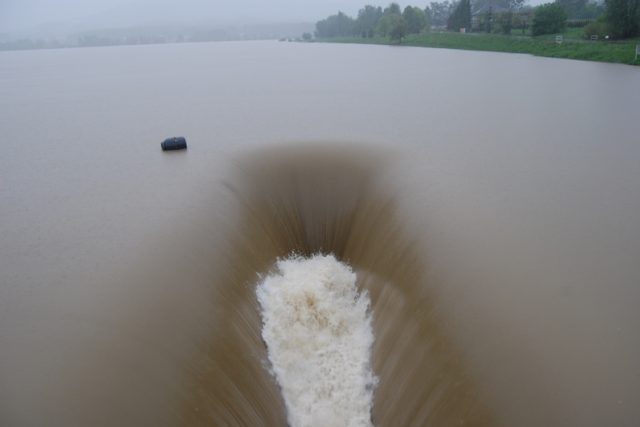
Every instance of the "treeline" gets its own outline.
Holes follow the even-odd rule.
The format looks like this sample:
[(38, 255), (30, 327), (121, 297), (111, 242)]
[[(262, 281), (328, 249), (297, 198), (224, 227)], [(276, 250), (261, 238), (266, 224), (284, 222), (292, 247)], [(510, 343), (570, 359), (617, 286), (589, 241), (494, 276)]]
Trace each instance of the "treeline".
[(293, 38), (302, 32), (313, 31), (314, 23), (275, 23), (234, 25), (200, 24), (191, 24), (158, 26), (147, 26), (89, 30), (81, 33), (64, 34), (42, 38), (33, 37), (29, 38), (23, 37), (18, 38), (7, 33), (0, 33), (0, 50), (47, 49), (85, 47), (179, 43), (237, 40), (271, 40), (283, 38)]
[(640, 0), (604, 0), (604, 3), (593, 0), (559, 0), (533, 8), (525, 4), (525, 0), (446, 0), (439, 2), (432, 2), (423, 9), (415, 6), (407, 6), (403, 9), (395, 2), (384, 8), (367, 5), (360, 9), (355, 19), (341, 12), (317, 22), (315, 35), (319, 38), (348, 37), (356, 36), (366, 38), (377, 36), (399, 41), (406, 35), (429, 31), (433, 28), (454, 31), (498, 33), (510, 34), (512, 29), (531, 30), (532, 35), (550, 34), (564, 31), (567, 25), (585, 27), (586, 37), (597, 34), (614, 38), (624, 38), (633, 37), (640, 34)]
[[(211, 41), (230, 40), (225, 32), (221, 30), (216, 31), (198, 32), (186, 37), (181, 34), (175, 36), (153, 35), (117, 35), (87, 34), (75, 36), (69, 36), (63, 39), (52, 38), (50, 39), (23, 39), (0, 41), (0, 51), (13, 50), (50, 49), (85, 47), (96, 47), (130, 45), (137, 45), (194, 42)], [(275, 38), (271, 36), (268, 38)]]
[(628, 38), (640, 35), (640, 0), (605, 0), (606, 12), (604, 18), (601, 22), (605, 27), (604, 30), (610, 32), (614, 37), (621, 38)]
[[(432, 2), (423, 9), (419, 7), (409, 5), (403, 9), (395, 2), (384, 8), (367, 5), (360, 9), (356, 18), (352, 18), (341, 12), (318, 22), (316, 26), (316, 37), (323, 38), (359, 36), (369, 38), (376, 36), (389, 37), (393, 40), (401, 40), (405, 35), (431, 31), (432, 28), (458, 31), (463, 28), (467, 31), (486, 31), (491, 32), (496, 29), (509, 33), (514, 25), (522, 25), (523, 20), (517, 20), (514, 11), (531, 10), (523, 5), (525, 0), (475, 0), (472, 4), (471, 0), (463, 0), (453, 1), (446, 0), (439, 2)], [(500, 25), (492, 28), (494, 22)]]
[(424, 10), (413, 6), (406, 6), (403, 11), (397, 3), (391, 3), (388, 7), (384, 8), (367, 5), (359, 11), (356, 20), (341, 12), (318, 22), (316, 26), (316, 37), (321, 38), (360, 36), (370, 38), (376, 36), (389, 37), (394, 40), (398, 40), (407, 35), (429, 30), (430, 22)]
[[(635, 37), (640, 35), (640, 0), (606, 0), (600, 4), (589, 3), (585, 0), (557, 0), (553, 3), (542, 4), (535, 9), (532, 31), (533, 35), (556, 33), (564, 31), (566, 26), (576, 22), (575, 18), (587, 18), (581, 22), (584, 27), (584, 35), (590, 38), (594, 36), (607, 39), (622, 39)], [(573, 18), (573, 22), (567, 20)]]

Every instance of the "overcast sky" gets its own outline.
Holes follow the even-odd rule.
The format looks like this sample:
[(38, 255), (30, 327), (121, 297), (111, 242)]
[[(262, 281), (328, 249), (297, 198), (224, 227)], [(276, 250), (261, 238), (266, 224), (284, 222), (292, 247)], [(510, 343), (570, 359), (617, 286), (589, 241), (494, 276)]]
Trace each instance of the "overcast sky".
[[(58, 23), (83, 26), (89, 28), (97, 28), (153, 24), (213, 22), (228, 23), (251, 22), (278, 22), (309, 21), (314, 22), (340, 10), (352, 16), (365, 4), (386, 5), (391, 1), (359, 0), (122, 0), (0, 0), (0, 33), (31, 29), (44, 24)], [(399, 2), (402, 7), (408, 4), (423, 7), (427, 5), (429, 0)], [(531, 5), (543, 0), (530, 0)]]
[[(203, 0), (0, 0), (0, 32), (31, 28), (42, 24), (56, 22), (75, 24), (123, 26), (150, 23), (162, 23), (199, 21), (204, 22), (240, 22), (244, 21), (261, 22), (314, 21), (341, 10), (354, 15), (367, 0)], [(371, 4), (386, 5), (387, 1), (370, 1)]]

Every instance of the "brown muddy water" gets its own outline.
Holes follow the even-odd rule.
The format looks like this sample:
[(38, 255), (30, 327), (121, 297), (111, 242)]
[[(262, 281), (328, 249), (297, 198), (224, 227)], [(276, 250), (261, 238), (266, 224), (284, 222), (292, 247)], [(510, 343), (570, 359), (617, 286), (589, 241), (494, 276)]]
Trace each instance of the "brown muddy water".
[[(499, 54), (428, 49), (262, 42), (239, 42), (0, 53), (0, 128), (3, 134), (0, 183), (0, 426), (286, 425), (287, 416), (278, 385), (270, 372), (255, 289), (280, 256), (331, 253), (357, 271), (357, 286), (370, 294), (374, 340), (371, 363), (377, 378), (371, 420), (375, 426), (472, 425), (635, 426), (640, 423), (640, 262), (640, 127), (637, 104), (640, 73), (634, 67)], [(159, 141), (174, 134), (188, 137), (188, 152), (162, 154)]]

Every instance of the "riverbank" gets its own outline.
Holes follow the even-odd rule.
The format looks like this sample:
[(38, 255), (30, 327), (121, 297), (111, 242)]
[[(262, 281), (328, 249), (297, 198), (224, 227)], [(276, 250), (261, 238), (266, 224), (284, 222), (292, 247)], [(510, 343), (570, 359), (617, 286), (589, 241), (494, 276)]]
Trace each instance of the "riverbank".
[(524, 35), (506, 35), (479, 33), (471, 33), (433, 32), (421, 34), (415, 34), (404, 37), (401, 43), (393, 42), (387, 38), (381, 37), (367, 38), (351, 37), (324, 39), (319, 41), (326, 42), (375, 44), (426, 47), (501, 52), (524, 53), (539, 56), (628, 64), (633, 65), (640, 65), (640, 58), (635, 61), (635, 46), (640, 43), (640, 39), (634, 39), (619, 41), (591, 41), (582, 39), (576, 29), (571, 29), (563, 35), (562, 43), (556, 43), (556, 35), (550, 35), (534, 37)]

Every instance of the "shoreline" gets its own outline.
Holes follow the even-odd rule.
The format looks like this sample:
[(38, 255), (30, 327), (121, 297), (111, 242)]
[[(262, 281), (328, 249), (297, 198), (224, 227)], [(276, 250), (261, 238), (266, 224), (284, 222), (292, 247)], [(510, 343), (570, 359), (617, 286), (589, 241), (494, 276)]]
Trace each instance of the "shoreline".
[(415, 34), (405, 36), (400, 43), (391, 41), (387, 38), (381, 37), (366, 38), (356, 37), (341, 37), (321, 39), (317, 42), (387, 45), (440, 48), (526, 54), (543, 57), (560, 58), (624, 64), (631, 65), (640, 65), (640, 57), (635, 61), (635, 46), (640, 43), (639, 39), (632, 39), (621, 41), (590, 41), (565, 35), (561, 44), (555, 43), (555, 35), (549, 35), (534, 37), (523, 35), (506, 35), (478, 33), (429, 32), (431, 33)]

